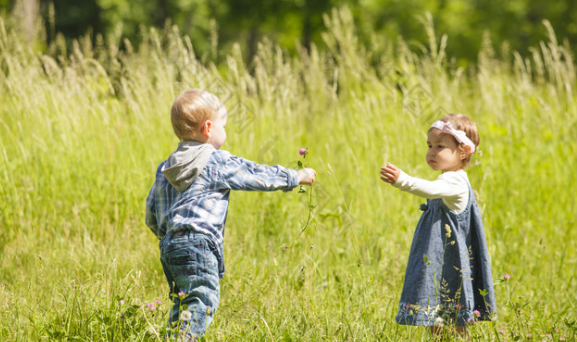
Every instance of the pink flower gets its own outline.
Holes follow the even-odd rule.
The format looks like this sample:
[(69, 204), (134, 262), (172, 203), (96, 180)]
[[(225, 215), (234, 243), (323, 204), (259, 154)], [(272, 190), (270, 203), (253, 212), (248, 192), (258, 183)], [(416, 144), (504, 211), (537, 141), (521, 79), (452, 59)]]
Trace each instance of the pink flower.
[(503, 277), (505, 281), (508, 281), (510, 279), (510, 275), (507, 273), (505, 273)]
[(473, 324), (475, 323), (475, 319), (471, 317), (469, 319), (468, 317), (467, 323), (469, 324)]
[(162, 301), (161, 303), (161, 300), (157, 300), (156, 303), (156, 305), (161, 305)]
[(566, 340), (565, 337), (560, 337), (560, 339), (559, 337), (560, 341), (565, 341)]
[(119, 303), (120, 305), (124, 305), (125, 301), (124, 303), (124, 300), (120, 300)]
[(552, 338), (552, 336), (553, 335), (549, 334), (544, 335), (548, 338)]
[(530, 339), (532, 336), (533, 335), (529, 333), (525, 336)]
[(480, 317), (480, 312), (478, 310), (474, 310), (473, 313), (474, 316), (476, 317)]
[(178, 293), (179, 298), (180, 297), (185, 296), (185, 293), (181, 291), (179, 292)]
[(305, 156), (307, 152), (307, 149), (305, 148), (301, 148), (300, 150), (299, 148), (299, 153), (301, 156)]
[(501, 334), (504, 334), (506, 332), (502, 329), (501, 328), (498, 332)]

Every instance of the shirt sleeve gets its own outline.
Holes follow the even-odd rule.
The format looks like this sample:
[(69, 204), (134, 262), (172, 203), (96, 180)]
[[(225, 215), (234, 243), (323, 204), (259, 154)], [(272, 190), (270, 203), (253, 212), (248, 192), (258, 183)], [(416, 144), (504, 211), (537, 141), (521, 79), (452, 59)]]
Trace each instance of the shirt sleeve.
[(437, 180), (431, 181), (420, 179), (421, 178), (411, 177), (402, 171), (394, 186), (402, 190), (427, 199), (442, 198), (444, 203), (453, 211), (460, 212), (465, 209), (468, 202), (468, 184), (466, 179), (457, 172), (446, 172), (439, 176)]
[(158, 237), (158, 225), (156, 212), (155, 205), (155, 190), (156, 182), (152, 188), (146, 200), (146, 210), (145, 223), (154, 234)]
[(231, 190), (258, 191), (273, 191), (277, 190), (290, 191), (298, 185), (298, 172), (278, 165), (274, 166), (262, 165), (256, 163), (233, 155), (229, 155), (220, 166), (218, 171), (219, 177), (224, 185)]
[(459, 195), (463, 192), (463, 185), (467, 186), (464, 179), (459, 180), (459, 175), (444, 176), (442, 174), (437, 180), (433, 181), (424, 180), (416, 177), (411, 177), (402, 171), (397, 181), (394, 186), (402, 190), (416, 195), (421, 197), (430, 199), (451, 197)]

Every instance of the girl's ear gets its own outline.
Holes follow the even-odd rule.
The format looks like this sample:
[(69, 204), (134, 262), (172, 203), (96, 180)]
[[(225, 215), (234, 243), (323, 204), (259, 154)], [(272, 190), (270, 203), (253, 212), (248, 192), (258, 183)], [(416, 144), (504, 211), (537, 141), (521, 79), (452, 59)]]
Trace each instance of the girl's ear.
[(212, 123), (211, 120), (206, 120), (201, 127), (201, 133), (206, 139), (210, 138), (211, 134)]
[(461, 149), (459, 150), (461, 151), (460, 156), (460, 160), (465, 159), (469, 156), (471, 155), (471, 147), (467, 145), (463, 145)]

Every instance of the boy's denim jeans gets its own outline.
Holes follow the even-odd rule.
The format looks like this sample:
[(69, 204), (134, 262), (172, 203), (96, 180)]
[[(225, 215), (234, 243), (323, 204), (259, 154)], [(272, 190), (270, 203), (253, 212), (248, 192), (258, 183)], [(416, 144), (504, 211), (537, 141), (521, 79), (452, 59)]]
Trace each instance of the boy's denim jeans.
[[(170, 289), (171, 298), (174, 304), (169, 317), (168, 328), (174, 328), (180, 323), (181, 330), (179, 336), (185, 335), (187, 339), (193, 340), (197, 337), (202, 337), (210, 324), (217, 309), (220, 300), (219, 279), (219, 272), (216, 246), (208, 236), (190, 231), (181, 231), (168, 234), (160, 241), (160, 258)], [(181, 291), (185, 296), (177, 296)]]

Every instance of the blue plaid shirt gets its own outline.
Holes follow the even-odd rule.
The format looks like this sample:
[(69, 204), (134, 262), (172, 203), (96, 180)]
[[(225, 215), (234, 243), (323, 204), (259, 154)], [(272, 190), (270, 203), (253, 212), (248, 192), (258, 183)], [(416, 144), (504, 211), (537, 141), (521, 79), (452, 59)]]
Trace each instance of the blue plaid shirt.
[(298, 175), (297, 171), (278, 166), (259, 165), (254, 162), (231, 155), (228, 151), (215, 150), (203, 170), (198, 177), (185, 191), (179, 192), (168, 182), (161, 170), (166, 161), (162, 162), (157, 169), (155, 182), (151, 189), (146, 201), (146, 224), (159, 239), (170, 233), (186, 230), (190, 230), (207, 235), (215, 242), (219, 255), (219, 271), (221, 278), (224, 274), (223, 239), (229, 201), (230, 190), (261, 191), (273, 191), (278, 190), (289, 191), (298, 185)]

